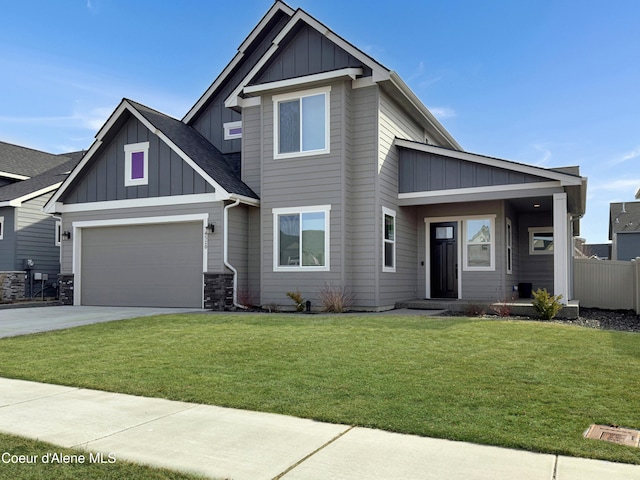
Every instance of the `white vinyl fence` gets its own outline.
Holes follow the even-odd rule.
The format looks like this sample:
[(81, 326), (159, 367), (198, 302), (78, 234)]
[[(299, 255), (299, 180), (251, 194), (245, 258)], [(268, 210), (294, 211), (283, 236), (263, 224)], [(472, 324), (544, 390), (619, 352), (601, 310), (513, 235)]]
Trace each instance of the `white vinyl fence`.
[(629, 309), (634, 310), (640, 315), (640, 256), (634, 260), (628, 261), (617, 261), (574, 258), (574, 293), (573, 298), (580, 301), (580, 306), (607, 309)]

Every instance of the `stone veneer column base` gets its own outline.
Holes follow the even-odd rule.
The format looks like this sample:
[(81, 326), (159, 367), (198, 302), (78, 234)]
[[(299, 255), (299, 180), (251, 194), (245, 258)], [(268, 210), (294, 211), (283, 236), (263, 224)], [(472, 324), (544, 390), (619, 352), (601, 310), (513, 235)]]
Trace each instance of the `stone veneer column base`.
[(59, 299), (62, 305), (74, 305), (74, 274), (58, 274), (59, 290)]
[(25, 295), (26, 271), (5, 271), (0, 273), (0, 300), (11, 301), (24, 299)]
[(204, 308), (208, 309), (221, 311), (226, 310), (232, 310), (235, 308), (233, 302), (233, 274), (218, 274), (204, 273)]

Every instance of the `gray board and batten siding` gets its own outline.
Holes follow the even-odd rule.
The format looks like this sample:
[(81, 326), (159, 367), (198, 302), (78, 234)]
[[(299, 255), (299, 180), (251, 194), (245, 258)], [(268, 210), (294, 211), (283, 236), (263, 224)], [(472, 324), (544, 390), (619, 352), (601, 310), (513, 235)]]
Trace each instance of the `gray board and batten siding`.
[(362, 68), (364, 77), (371, 75), (371, 69), (327, 38), (315, 29), (300, 21), (297, 26), (288, 34), (286, 39), (280, 45), (278, 54), (271, 58), (267, 63), (257, 74), (250, 84), (255, 85), (283, 80), (348, 68)]
[[(92, 160), (92, 164), (85, 167), (84, 175), (75, 181), (75, 185), (68, 189), (60, 200), (67, 204), (120, 200), (192, 194), (214, 193), (216, 189), (208, 183), (160, 138), (151, 132), (136, 118), (127, 114), (127, 119), (115, 135)], [(125, 170), (125, 145), (149, 141), (148, 176), (148, 184), (139, 186), (124, 186)]]
[(275, 37), (289, 20), (289, 16), (280, 11), (274, 17), (261, 34), (253, 43), (248, 53), (217, 89), (214, 95), (208, 100), (207, 104), (189, 124), (224, 154), (237, 152), (241, 151), (241, 139), (224, 140), (223, 129), (223, 124), (242, 120), (241, 114), (225, 107), (224, 102), (241, 81), (250, 71), (264, 54), (271, 46)]
[(549, 181), (545, 178), (529, 174), (516, 172), (497, 167), (482, 165), (472, 162), (432, 153), (400, 148), (399, 163), (399, 193), (406, 193), (504, 185), (542, 182)]

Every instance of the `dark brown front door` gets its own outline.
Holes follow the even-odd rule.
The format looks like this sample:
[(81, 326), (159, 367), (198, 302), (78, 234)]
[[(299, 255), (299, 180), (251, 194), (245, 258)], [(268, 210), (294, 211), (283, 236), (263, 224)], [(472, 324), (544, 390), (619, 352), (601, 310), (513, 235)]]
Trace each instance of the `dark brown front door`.
[(431, 255), (430, 260), (431, 298), (458, 298), (458, 285), (457, 272), (458, 268), (457, 241), (457, 234), (458, 226), (457, 222), (445, 222), (441, 223), (432, 223), (430, 227), (430, 235)]

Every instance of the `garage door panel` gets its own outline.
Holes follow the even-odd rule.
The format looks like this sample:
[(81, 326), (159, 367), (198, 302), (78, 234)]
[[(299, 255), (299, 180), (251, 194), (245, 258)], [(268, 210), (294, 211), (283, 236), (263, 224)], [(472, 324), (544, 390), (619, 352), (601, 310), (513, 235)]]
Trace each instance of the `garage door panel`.
[(90, 228), (84, 229), (82, 233), (81, 276), (81, 303), (87, 305), (202, 307), (203, 259), (203, 235), (201, 222), (186, 223)]

